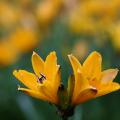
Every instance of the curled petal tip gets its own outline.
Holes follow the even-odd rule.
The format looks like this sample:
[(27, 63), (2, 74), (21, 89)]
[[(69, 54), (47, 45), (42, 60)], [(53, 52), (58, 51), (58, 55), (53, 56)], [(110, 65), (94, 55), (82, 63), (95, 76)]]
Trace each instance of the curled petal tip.
[(115, 68), (116, 76), (118, 74), (119, 70), (118, 68)]
[(100, 53), (98, 51), (94, 51), (92, 52), (99, 55)]
[(119, 72), (119, 69), (117, 68), (115, 68), (116, 72)]
[(89, 88), (94, 94), (97, 94), (98, 91), (97, 88), (96, 88), (92, 86)]
[(68, 56), (69, 58), (72, 57), (72, 54), (69, 54)]
[(90, 54), (100, 57), (101, 57), (101, 55), (98, 51), (94, 51)]
[(59, 67), (61, 66), (59, 65), (55, 65)]
[(97, 91), (97, 89), (95, 87), (91, 86), (91, 89)]
[(19, 84), (17, 90), (19, 91), (21, 88)]
[(59, 69), (62, 67), (60, 65), (56, 65), (58, 68)]
[(56, 55), (56, 53), (57, 52), (54, 51), (50, 52), (50, 54)]
[(33, 55), (37, 54), (35, 53), (37, 52), (33, 51)]
[(21, 70), (14, 70), (13, 73), (14, 77), (15, 76), (19, 73), (21, 74), (19, 75), (23, 75), (20, 73)]
[(97, 93), (98, 91), (96, 87), (90, 86), (89, 85), (89, 90), (90, 88), (93, 92)]
[(14, 76), (17, 72), (17, 70), (14, 70), (13, 73)]

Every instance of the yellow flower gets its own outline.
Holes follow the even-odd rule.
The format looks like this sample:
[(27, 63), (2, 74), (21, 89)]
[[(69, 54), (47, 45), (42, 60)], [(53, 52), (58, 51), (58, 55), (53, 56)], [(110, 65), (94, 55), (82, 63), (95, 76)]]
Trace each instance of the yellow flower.
[(82, 39), (84, 40), (81, 40), (77, 41), (73, 47), (72, 53), (79, 59), (81, 60), (87, 55), (89, 48), (89, 46), (86, 40)]
[(119, 53), (120, 49), (120, 33), (119, 35), (120, 28), (120, 24), (119, 21), (116, 25), (115, 23), (115, 26), (111, 27), (110, 32), (110, 33), (112, 37), (111, 41), (113, 45), (113, 46)]
[(3, 66), (1, 67), (6, 66), (12, 64), (16, 61), (18, 57), (18, 53), (17, 53), (16, 49), (15, 49), (11, 46), (10, 42), (5, 39), (2, 39), (0, 42), (0, 49), (1, 53), (0, 58), (0, 66)]
[(27, 88), (23, 88), (19, 87), (18, 90), (22, 91), (31, 96), (54, 104), (57, 108), (60, 116), (64, 119), (66, 119), (74, 114), (74, 109), (76, 105), (96, 97), (104, 95), (117, 90), (120, 89), (120, 85), (118, 83), (114, 82), (113, 81), (113, 80), (116, 76), (118, 72), (118, 69), (110, 69), (102, 71), (101, 62), (102, 64), (102, 59), (101, 55), (97, 52), (94, 52), (90, 54), (90, 56), (85, 61), (82, 66), (77, 59), (72, 55), (68, 56), (72, 65), (74, 73), (74, 77), (72, 74), (69, 78), (68, 81), (68, 86), (66, 89), (63, 84), (60, 83), (60, 73), (59, 69), (60, 67), (57, 63), (57, 59), (56, 54), (55, 52), (51, 52), (47, 57), (45, 61), (42, 60), (42, 59), (37, 53), (33, 52), (32, 59), (32, 64), (34, 72), (34, 73), (29, 72), (24, 70), (16, 70), (13, 72), (14, 76), (24, 84)]
[(45, 26), (50, 24), (53, 20), (59, 13), (59, 11), (60, 11), (63, 4), (63, 1), (61, 0), (47, 0), (40, 2), (37, 7), (36, 12), (36, 14), (41, 25), (45, 25)]
[(92, 52), (88, 58), (87, 58), (83, 64), (82, 66), (77, 59), (72, 55), (69, 55), (70, 62), (71, 62), (74, 73), (75, 78), (75, 82), (72, 99), (71, 103), (72, 105), (76, 105), (91, 99), (96, 97), (104, 95), (117, 90), (120, 89), (120, 85), (118, 83), (114, 82), (113, 81), (113, 80), (116, 76), (118, 72), (118, 69), (110, 69), (102, 71), (101, 62), (102, 64), (102, 59), (101, 55), (97, 52)]
[(18, 90), (20, 90), (24, 92), (29, 95), (42, 100), (47, 101), (51, 103), (58, 104), (58, 99), (57, 94), (58, 88), (60, 84), (60, 80), (59, 67), (61, 66), (57, 65), (57, 59), (56, 54), (55, 52), (51, 52), (47, 57), (45, 61), (45, 63), (42, 59), (37, 53), (33, 52), (32, 59), (32, 64), (34, 72), (35, 73), (30, 73), (30, 72), (23, 70), (16, 70), (13, 72), (14, 76), (24, 84), (27, 88), (23, 88), (19, 87)]
[(76, 5), (77, 6), (73, 8), (68, 17), (69, 22), (68, 20), (67, 22), (72, 32), (78, 33), (82, 33), (82, 34), (86, 33), (88, 34), (95, 35), (99, 30), (99, 34), (104, 31), (107, 32), (108, 32), (111, 26), (112, 25), (117, 22), (119, 22), (119, 15), (120, 1), (118, 0), (112, 0), (108, 1), (104, 0), (85, 0), (83, 1), (78, 1)]
[(17, 28), (15, 32), (12, 34), (10, 36), (9, 40), (11, 44), (12, 44), (14, 48), (17, 48), (15, 49), (19, 51), (18, 52), (22, 53), (23, 52), (27, 52), (33, 49), (37, 44), (39, 40), (37, 38), (38, 34), (37, 36), (37, 32), (33, 31), (29, 29), (19, 28)]
[(4, 27), (8, 27), (7, 28), (12, 26), (16, 24), (18, 21), (19, 17), (18, 10), (10, 4), (9, 3), (4, 1), (0, 1), (0, 25), (1, 23)]

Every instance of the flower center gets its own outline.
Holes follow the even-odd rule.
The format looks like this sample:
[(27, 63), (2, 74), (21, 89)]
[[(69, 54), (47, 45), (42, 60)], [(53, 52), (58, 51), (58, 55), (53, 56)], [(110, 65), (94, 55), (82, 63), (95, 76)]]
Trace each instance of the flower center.
[(41, 76), (39, 78), (37, 75), (38, 81), (39, 83), (43, 83), (44, 80), (46, 80), (46, 78), (44, 74), (40, 73)]

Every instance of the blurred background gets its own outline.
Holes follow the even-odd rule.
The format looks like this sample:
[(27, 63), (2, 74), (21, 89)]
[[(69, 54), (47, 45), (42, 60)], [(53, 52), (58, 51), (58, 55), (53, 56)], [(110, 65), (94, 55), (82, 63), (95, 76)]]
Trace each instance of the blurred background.
[[(25, 69), (32, 72), (31, 57), (33, 50), (37, 52), (41, 57), (45, 59), (49, 52), (53, 51), (57, 51), (58, 62), (62, 68), (62, 79), (65, 85), (67, 81), (69, 75), (72, 71), (70, 64), (68, 60), (67, 55), (71, 53), (75, 55), (82, 63), (91, 51), (95, 50), (100, 52), (103, 57), (103, 69), (112, 68), (118, 68), (119, 70), (120, 64), (120, 0), (0, 0), (0, 120), (48, 120), (50, 119), (55, 120), (59, 120), (58, 116), (57, 116), (55, 107), (45, 102), (35, 99), (17, 91), (17, 86), (22, 84), (16, 80), (12, 74), (13, 69)], [(75, 109), (75, 115), (70, 119), (73, 120), (120, 120), (120, 91), (95, 99), (80, 105)], [(115, 81), (120, 82), (120, 75), (119, 73)]]

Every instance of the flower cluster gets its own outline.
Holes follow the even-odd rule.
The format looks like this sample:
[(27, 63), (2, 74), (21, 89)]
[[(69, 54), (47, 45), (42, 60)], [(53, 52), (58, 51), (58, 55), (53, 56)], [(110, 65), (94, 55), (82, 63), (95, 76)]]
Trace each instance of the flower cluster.
[[(70, 11), (70, 25), (73, 31), (78, 32), (83, 32), (87, 33), (89, 30), (89, 33), (93, 34), (97, 32), (96, 30), (100, 30), (109, 31), (109, 28), (114, 25), (115, 21), (117, 23), (119, 23), (119, 14), (120, 2), (119, 0), (103, 1), (105, 0), (98, 1), (100, 0), (84, 0), (86, 1), (81, 1), (77, 2), (76, 8), (75, 6), (72, 11), (71, 13)], [(74, 24), (75, 23), (77, 24)]]
[(94, 98), (104, 95), (117, 90), (120, 89), (120, 87), (119, 83), (113, 82), (118, 72), (118, 69), (114, 69), (102, 70), (101, 63), (102, 65), (102, 59), (101, 55), (97, 52), (96, 51), (91, 53), (82, 65), (80, 63), (75, 56), (71, 55), (68, 55), (68, 57), (72, 66), (74, 74), (70, 76), (68, 80), (68, 84), (67, 89), (62, 83), (60, 73), (60, 65), (57, 64), (57, 59), (56, 54), (55, 52), (51, 52), (47, 57), (45, 61), (40, 57), (37, 53), (33, 52), (32, 59), (32, 64), (34, 72), (34, 73), (29, 72), (25, 70), (15, 70), (13, 73), (16, 78), (24, 84), (27, 88), (23, 88), (19, 87), (18, 90), (22, 91), (31, 96), (42, 100), (47, 101), (56, 105), (60, 112), (59, 112), (62, 117), (68, 117), (72, 115), (75, 106), (82, 103)]
[[(120, 10), (120, 1), (118, 0), (109, 0), (111, 1), (105, 0), (91, 0), (79, 1), (75, 0), (77, 1), (75, 7), (70, 11), (68, 19), (69, 22), (67, 22), (69, 27), (72, 32), (79, 34), (91, 35), (95, 37), (97, 36), (96, 40), (97, 39), (100, 38), (99, 42), (100, 41), (105, 42), (106, 36), (108, 37), (106, 38), (111, 38), (111, 40), (115, 49), (118, 51), (120, 51), (120, 41), (119, 36), (120, 24), (119, 14)], [(101, 37), (102, 35), (102, 39)]]

